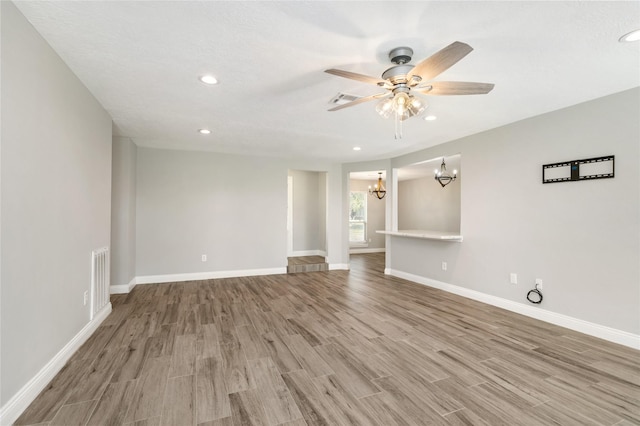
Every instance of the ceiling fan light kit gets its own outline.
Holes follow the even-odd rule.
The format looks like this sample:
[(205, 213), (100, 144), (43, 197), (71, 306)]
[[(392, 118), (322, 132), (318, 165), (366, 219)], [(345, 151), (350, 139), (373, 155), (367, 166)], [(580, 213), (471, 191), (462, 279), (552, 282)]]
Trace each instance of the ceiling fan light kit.
[(420, 115), (427, 107), (427, 103), (410, 92), (428, 95), (460, 95), (483, 94), (489, 93), (495, 85), (488, 83), (456, 82), (437, 82), (431, 80), (455, 64), (473, 50), (469, 45), (456, 41), (415, 65), (409, 64), (414, 51), (408, 47), (398, 47), (391, 50), (388, 57), (395, 65), (384, 71), (380, 79), (348, 71), (328, 68), (325, 72), (341, 77), (375, 85), (384, 88), (386, 92), (372, 95), (329, 109), (329, 111), (335, 111), (373, 100), (385, 98), (376, 105), (376, 112), (386, 119), (393, 115), (395, 124), (395, 139), (402, 139), (402, 122), (409, 118)]
[(384, 118), (389, 118), (392, 113), (402, 121), (421, 113), (426, 109), (427, 105), (418, 98), (408, 94), (408, 92), (401, 91), (388, 98), (378, 103), (376, 107), (377, 112)]

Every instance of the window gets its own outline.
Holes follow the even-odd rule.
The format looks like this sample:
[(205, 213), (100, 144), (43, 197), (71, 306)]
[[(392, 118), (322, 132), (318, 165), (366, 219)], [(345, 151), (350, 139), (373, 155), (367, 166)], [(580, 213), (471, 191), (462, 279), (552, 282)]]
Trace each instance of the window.
[(350, 198), (349, 229), (349, 239), (350, 243), (359, 243), (361, 244), (366, 243), (367, 234), (366, 236), (367, 204), (366, 191), (350, 191)]

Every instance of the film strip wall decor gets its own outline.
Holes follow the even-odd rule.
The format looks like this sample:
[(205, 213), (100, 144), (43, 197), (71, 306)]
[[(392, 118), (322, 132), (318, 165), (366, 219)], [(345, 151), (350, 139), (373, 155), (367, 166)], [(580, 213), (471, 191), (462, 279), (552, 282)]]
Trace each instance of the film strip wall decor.
[(607, 156), (548, 164), (542, 166), (542, 184), (573, 181), (579, 181), (596, 179), (613, 178), (615, 174), (615, 155), (609, 155)]

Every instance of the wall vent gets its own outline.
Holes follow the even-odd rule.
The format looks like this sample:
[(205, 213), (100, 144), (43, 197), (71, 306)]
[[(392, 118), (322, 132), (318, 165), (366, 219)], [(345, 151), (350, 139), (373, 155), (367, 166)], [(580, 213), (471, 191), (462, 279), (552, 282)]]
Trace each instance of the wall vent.
[(109, 260), (109, 247), (104, 247), (99, 249), (92, 251), (92, 265), (91, 300), (90, 319), (92, 320), (109, 302), (110, 288), (109, 273), (110, 269)]
[(362, 96), (347, 94), (339, 92), (339, 93), (330, 100), (329, 103), (330, 104), (337, 106), (338, 105), (342, 105), (356, 100), (361, 98)]

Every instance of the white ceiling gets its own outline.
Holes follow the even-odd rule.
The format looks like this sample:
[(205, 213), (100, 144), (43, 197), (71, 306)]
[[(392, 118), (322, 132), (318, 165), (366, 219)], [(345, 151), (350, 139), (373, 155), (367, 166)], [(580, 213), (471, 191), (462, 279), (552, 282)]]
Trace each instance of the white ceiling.
[[(640, 27), (640, 1), (495, 2), (475, 1), (368, 2), (142, 1), (24, 1), (15, 4), (112, 115), (115, 135), (129, 137), (140, 146), (349, 162), (384, 158), (406, 153), (640, 85), (640, 43), (618, 43), (619, 36)], [(496, 83), (490, 95), (428, 97), (428, 113), (439, 117), (431, 123), (415, 117), (405, 122), (403, 140), (394, 140), (394, 123), (377, 115), (374, 101), (332, 113), (328, 101), (339, 92), (360, 95), (379, 93), (379, 88), (323, 73), (326, 68), (337, 68), (378, 77), (390, 64), (386, 55), (391, 48), (406, 44), (415, 50), (413, 64), (457, 40), (468, 43), (476, 50), (435, 79)], [(206, 87), (196, 77), (211, 71), (221, 83)], [(210, 136), (199, 135), (196, 130), (205, 127), (213, 130)]]

